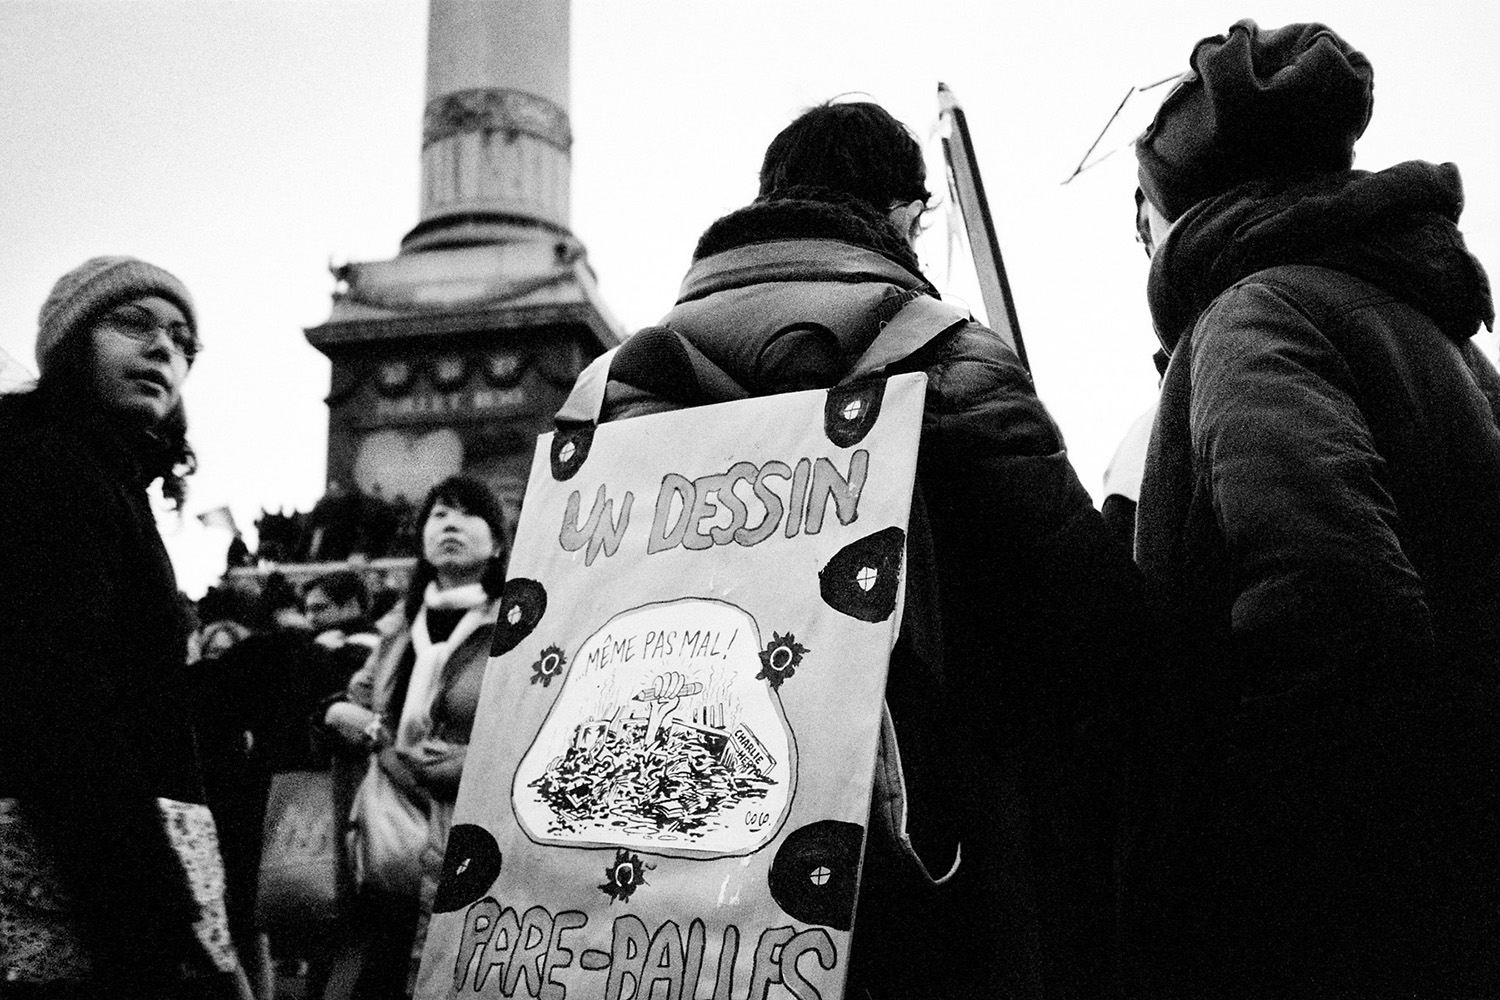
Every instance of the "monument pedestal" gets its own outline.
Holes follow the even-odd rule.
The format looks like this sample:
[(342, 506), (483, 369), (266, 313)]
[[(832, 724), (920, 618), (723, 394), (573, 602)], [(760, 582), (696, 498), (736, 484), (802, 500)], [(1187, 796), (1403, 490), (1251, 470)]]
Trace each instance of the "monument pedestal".
[(443, 477), (462, 471), (485, 478), (500, 497), (512, 526), (518, 514), (537, 434), (552, 429), (552, 419), (584, 365), (620, 339), (575, 240), (562, 235), (547, 241), (534, 239), (422, 250), (387, 261), (347, 264), (334, 270), (339, 283), (330, 320), (305, 332), (310, 342), (329, 357), (333, 367), (329, 406), (328, 481), (387, 499), (401, 497), (418, 504), (429, 488)]
[(327, 481), (389, 500), (400, 497), (417, 504), (433, 484), (456, 471), (475, 474), (492, 484), (514, 528), (537, 434), (546, 431), (577, 375), (588, 362), (623, 338), (602, 300), (580, 243), (568, 230), (571, 133), (568, 118), (568, 0), (431, 0), (426, 108), (423, 120), (421, 217), (392, 260), (348, 263), (333, 269), (337, 283), (330, 318), (305, 334), (332, 361)]

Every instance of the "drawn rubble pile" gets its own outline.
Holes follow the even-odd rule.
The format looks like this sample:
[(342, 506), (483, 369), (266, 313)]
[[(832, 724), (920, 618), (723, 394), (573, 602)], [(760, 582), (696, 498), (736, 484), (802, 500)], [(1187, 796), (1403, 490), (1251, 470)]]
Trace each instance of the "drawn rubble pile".
[(623, 831), (651, 834), (686, 833), (724, 825), (717, 820), (743, 801), (763, 798), (773, 782), (769, 775), (775, 762), (756, 735), (741, 722), (726, 728), (724, 703), (704, 704), (691, 720), (671, 717), (681, 696), (701, 693), (701, 685), (689, 684), (664, 696), (660, 685), (634, 695), (633, 702), (647, 704), (647, 717), (632, 713), (630, 705), (621, 706), (607, 719), (590, 718), (576, 728), (569, 747), (531, 784), (554, 811), (550, 833), (570, 831), (585, 822), (604, 822)]

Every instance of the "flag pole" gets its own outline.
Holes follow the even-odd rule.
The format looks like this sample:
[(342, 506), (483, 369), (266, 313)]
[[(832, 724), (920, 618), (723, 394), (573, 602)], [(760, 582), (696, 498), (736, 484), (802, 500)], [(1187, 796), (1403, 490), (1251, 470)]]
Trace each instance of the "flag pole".
[(939, 82), (938, 89), (940, 119), (949, 122), (948, 134), (942, 141), (952, 195), (958, 203), (967, 234), (990, 327), (1011, 346), (1029, 373), (1030, 367), (992, 216), (988, 204), (964, 113), (956, 98), (946, 84)]

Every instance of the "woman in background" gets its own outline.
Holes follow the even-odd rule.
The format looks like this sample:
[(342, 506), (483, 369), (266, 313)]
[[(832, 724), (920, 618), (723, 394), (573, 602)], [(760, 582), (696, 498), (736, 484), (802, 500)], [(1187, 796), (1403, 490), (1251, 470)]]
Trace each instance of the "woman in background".
[(185, 663), (190, 625), (146, 492), (153, 481), (179, 506), (192, 461), (180, 391), (200, 347), (191, 297), (178, 278), (144, 261), (119, 256), (93, 258), (59, 279), (40, 311), (36, 350), (39, 376), (34, 390), (0, 398), (0, 689), (0, 971), (7, 997), (144, 996), (171, 998), (243, 995), (246, 985), (228, 938), (223, 902), (223, 872), (189, 724)]
[(504, 581), (506, 545), (501, 507), (485, 483), (470, 477), (454, 476), (438, 484), (427, 497), (420, 514), (423, 554), (416, 565), (406, 601), (379, 622), (380, 643), (363, 670), (351, 679), (347, 699), (331, 706), (324, 721), (347, 747), (373, 753), (394, 784), (427, 811), (431, 829), (429, 858), (413, 859), (424, 875), (422, 889), (404, 897), (361, 887), (365, 965), (358, 996), (372, 1000), (410, 995), (412, 960), (419, 956), (475, 713)]

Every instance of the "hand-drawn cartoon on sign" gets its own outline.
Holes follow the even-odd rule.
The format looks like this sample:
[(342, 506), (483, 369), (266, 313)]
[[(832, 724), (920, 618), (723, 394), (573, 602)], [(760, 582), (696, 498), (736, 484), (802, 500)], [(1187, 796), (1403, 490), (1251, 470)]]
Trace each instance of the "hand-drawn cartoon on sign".
[(534, 462), (418, 981), (420, 1000), (476, 996), (603, 1000), (835, 1000), (843, 995), (889, 653), (899, 624), (905, 540), (925, 382), (919, 373), (825, 391), (795, 392), (543, 435)]
[(632, 609), (614, 617), (580, 646), (568, 682), (517, 771), (513, 791), (516, 816), (523, 831), (537, 843), (594, 847), (613, 846), (671, 855), (709, 857), (745, 853), (761, 846), (773, 835), (793, 794), (794, 743), (777, 700), (759, 675), (761, 652), (754, 620), (741, 609), (720, 601), (691, 598)]

